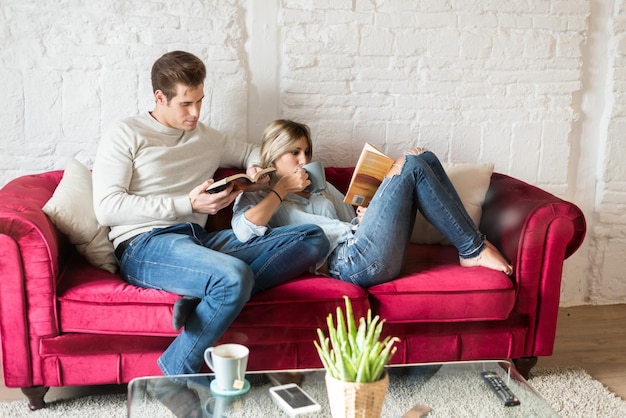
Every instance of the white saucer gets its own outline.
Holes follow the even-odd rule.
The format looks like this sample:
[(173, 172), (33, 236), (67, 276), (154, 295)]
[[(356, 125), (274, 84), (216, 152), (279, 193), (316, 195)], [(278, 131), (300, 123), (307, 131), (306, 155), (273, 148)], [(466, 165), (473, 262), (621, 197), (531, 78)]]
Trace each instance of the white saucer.
[(235, 396), (244, 394), (249, 391), (251, 387), (249, 381), (246, 379), (244, 379), (244, 385), (241, 389), (225, 390), (222, 389), (217, 386), (217, 381), (215, 380), (211, 381), (210, 388), (213, 393), (223, 396)]

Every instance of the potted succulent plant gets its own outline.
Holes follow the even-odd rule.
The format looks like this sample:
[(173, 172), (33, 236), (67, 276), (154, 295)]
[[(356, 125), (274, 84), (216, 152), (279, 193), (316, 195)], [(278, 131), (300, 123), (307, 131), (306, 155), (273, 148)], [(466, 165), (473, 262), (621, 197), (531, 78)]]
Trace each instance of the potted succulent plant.
[(326, 371), (326, 383), (332, 417), (380, 417), (383, 403), (388, 387), (388, 377), (385, 368), (397, 349), (394, 345), (400, 338), (388, 336), (381, 340), (383, 322), (378, 315), (372, 318), (372, 311), (368, 309), (367, 318), (360, 318), (357, 326), (349, 298), (344, 295), (346, 310), (345, 321), (341, 307), (337, 308), (335, 326), (332, 313), (327, 316), (328, 338), (321, 329), (317, 330), (319, 341), (313, 341)]

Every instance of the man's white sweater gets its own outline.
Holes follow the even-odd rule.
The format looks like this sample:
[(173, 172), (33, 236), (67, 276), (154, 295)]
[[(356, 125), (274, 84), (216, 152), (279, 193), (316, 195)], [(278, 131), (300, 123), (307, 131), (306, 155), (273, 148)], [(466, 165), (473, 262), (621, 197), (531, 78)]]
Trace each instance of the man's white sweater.
[(193, 132), (166, 127), (151, 116), (148, 111), (140, 115), (126, 119), (115, 124), (104, 134), (99, 145), (93, 169), (94, 207), (99, 224), (112, 228), (109, 237), (116, 247), (122, 241), (157, 227), (164, 227), (186, 222), (194, 222), (204, 226), (208, 215), (193, 213), (189, 197), (190, 191), (212, 177), (219, 167), (247, 168), (259, 161), (258, 147), (248, 143), (228, 139), (222, 134), (199, 122)]

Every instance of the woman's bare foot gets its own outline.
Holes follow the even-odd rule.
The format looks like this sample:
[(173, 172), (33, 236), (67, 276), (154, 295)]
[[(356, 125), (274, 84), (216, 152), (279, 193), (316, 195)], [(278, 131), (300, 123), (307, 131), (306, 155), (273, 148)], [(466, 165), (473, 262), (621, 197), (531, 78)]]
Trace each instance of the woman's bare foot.
[(513, 267), (504, 258), (496, 248), (489, 241), (485, 240), (484, 242), (485, 246), (482, 252), (477, 257), (466, 259), (460, 258), (460, 262), (461, 266), (468, 267), (480, 266), (492, 269), (497, 271), (501, 271), (510, 276), (513, 272)]

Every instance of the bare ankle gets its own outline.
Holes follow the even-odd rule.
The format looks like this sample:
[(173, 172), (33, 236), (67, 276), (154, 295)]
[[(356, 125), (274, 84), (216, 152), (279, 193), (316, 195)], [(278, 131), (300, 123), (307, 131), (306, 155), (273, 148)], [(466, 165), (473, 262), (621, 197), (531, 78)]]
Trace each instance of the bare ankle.
[(489, 242), (485, 241), (485, 246), (478, 256), (471, 258), (460, 258), (460, 265), (466, 267), (474, 267), (479, 266), (489, 268), (497, 271), (501, 271), (508, 275), (511, 275), (513, 271), (513, 267), (509, 264), (496, 248)]

